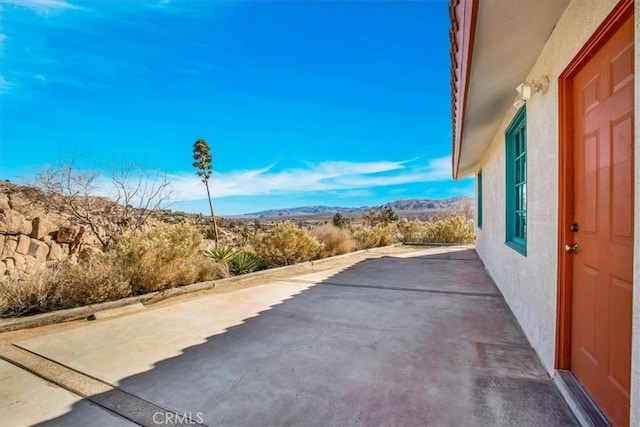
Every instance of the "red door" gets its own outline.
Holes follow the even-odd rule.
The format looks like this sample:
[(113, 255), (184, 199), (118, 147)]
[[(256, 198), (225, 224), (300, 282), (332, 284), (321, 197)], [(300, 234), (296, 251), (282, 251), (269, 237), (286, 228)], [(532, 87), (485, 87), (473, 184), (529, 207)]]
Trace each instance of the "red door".
[(579, 251), (572, 256), (573, 275), (571, 349), (571, 371), (609, 419), (616, 425), (629, 425), (630, 383), (634, 224), (633, 219), (634, 187), (633, 143), (634, 115), (634, 58), (633, 19), (629, 18), (578, 72), (573, 81), (573, 102), (574, 138), (573, 145), (575, 222), (579, 228), (573, 235)]

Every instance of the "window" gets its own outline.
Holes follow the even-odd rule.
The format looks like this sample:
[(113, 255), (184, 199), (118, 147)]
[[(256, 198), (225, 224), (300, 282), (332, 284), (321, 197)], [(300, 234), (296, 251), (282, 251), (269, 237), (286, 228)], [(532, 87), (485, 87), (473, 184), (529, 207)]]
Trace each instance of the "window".
[(482, 199), (483, 195), (482, 184), (482, 170), (480, 170), (477, 175), (476, 179), (477, 183), (477, 227), (481, 229), (482, 227), (482, 216), (483, 212), (482, 205), (483, 200)]
[(518, 112), (507, 129), (505, 137), (506, 145), (506, 244), (521, 254), (526, 255), (527, 227), (527, 196), (526, 192), (527, 172), (526, 110), (523, 106)]

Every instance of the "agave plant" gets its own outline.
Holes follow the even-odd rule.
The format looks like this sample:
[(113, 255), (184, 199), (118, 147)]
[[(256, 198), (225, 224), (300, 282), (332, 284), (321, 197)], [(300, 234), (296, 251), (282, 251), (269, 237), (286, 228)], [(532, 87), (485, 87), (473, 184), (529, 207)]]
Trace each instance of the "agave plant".
[(234, 257), (238, 252), (230, 246), (226, 245), (220, 245), (205, 251), (205, 255), (213, 259), (218, 262), (230, 263)]
[(257, 255), (253, 253), (241, 250), (241, 251), (235, 253), (231, 260), (230, 265), (229, 263), (231, 274), (238, 275), (250, 273), (256, 270), (260, 267), (261, 261)]

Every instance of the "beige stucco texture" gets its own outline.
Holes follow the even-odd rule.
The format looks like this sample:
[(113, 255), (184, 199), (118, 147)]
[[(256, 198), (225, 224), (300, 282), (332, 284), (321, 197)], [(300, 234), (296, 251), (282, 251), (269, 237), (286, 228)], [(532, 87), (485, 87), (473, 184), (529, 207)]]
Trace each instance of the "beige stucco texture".
[[(524, 256), (505, 245), (505, 146), (504, 133), (516, 112), (514, 107), (507, 114), (479, 165), (483, 175), (483, 228), (477, 230), (477, 251), (495, 281), (548, 372), (553, 376), (555, 357), (558, 230), (558, 122), (558, 77), (618, 2), (613, 0), (573, 0), (562, 15), (526, 79), (535, 81), (547, 75), (550, 82), (548, 92), (534, 95), (527, 103), (527, 219), (527, 254)], [(638, 141), (639, 127), (636, 119), (635, 128), (635, 212), (634, 307), (632, 370), (632, 425), (640, 426), (640, 260), (637, 254), (640, 247), (640, 187), (640, 145)], [(635, 38), (637, 46), (639, 30), (639, 5), (635, 3)], [(640, 105), (640, 100), (636, 89), (636, 105)], [(638, 53), (636, 49), (636, 77), (638, 66)], [(517, 94), (514, 87), (514, 102)]]

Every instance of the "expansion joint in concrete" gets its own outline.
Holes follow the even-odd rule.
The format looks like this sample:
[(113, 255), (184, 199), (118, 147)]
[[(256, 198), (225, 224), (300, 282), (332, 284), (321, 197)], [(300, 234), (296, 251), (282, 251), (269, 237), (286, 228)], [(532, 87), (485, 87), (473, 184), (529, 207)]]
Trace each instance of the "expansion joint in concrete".
[(177, 412), (164, 408), (120, 389), (113, 385), (70, 368), (18, 346), (5, 344), (0, 347), (0, 358), (41, 378), (46, 381), (65, 389), (113, 413), (134, 423), (145, 426), (157, 424), (156, 419), (169, 420), (180, 420), (180, 423), (163, 423), (163, 425), (177, 425), (204, 426), (182, 416)]
[(459, 291), (452, 291), (433, 289), (399, 287), (391, 286), (369, 285), (355, 284), (331, 282), (332, 281), (325, 281), (318, 283), (314, 281), (297, 279), (289, 279), (288, 282), (303, 283), (316, 284), (330, 286), (355, 288), (360, 289), (373, 289), (393, 291), (423, 293), (449, 295), (479, 297), (488, 297), (499, 298), (502, 296), (497, 293), (469, 292)]

